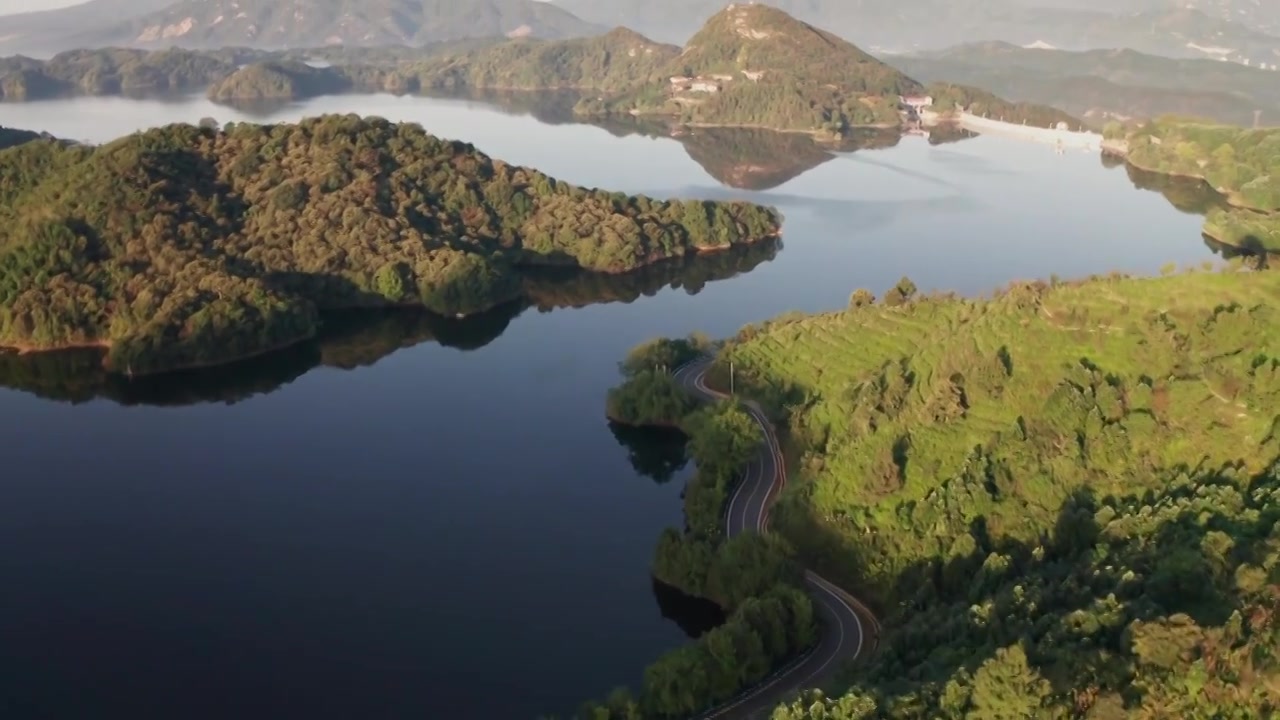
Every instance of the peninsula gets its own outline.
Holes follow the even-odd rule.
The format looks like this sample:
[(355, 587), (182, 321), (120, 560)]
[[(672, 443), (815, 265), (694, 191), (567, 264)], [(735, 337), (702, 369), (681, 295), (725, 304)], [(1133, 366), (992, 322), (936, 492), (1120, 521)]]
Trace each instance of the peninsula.
[[(904, 720), (917, 717), (1150, 717), (1176, 706), (1190, 715), (1262, 716), (1279, 704), (1276, 611), (1280, 588), (1268, 571), (1278, 560), (1274, 519), (1280, 512), (1280, 420), (1280, 328), (1273, 320), (1280, 275), (1230, 269), (1143, 279), (1114, 276), (1074, 282), (1016, 283), (983, 300), (924, 295), (905, 277), (879, 299), (858, 289), (844, 311), (782, 318), (745, 328), (718, 346), (700, 343), (695, 351), (716, 354), (709, 371), (697, 369), (697, 388), (735, 389), (736, 399), (717, 410), (721, 431), (746, 425), (735, 413), (755, 410), (783, 429), (776, 450), (789, 478), (768, 515), (768, 531), (794, 562), (858, 594), (878, 610), (883, 626), (879, 649), (829, 693), (807, 695), (773, 711), (784, 720)], [(699, 471), (684, 496), (691, 537), (664, 534), (654, 568), (695, 585), (742, 553), (723, 540), (697, 538), (727, 507), (730, 521), (740, 513), (732, 482), (716, 482), (697, 457)], [(687, 371), (664, 377), (651, 363), (692, 343), (664, 339), (642, 346), (622, 366), (627, 381), (609, 395), (610, 412), (639, 422), (697, 412), (680, 394)], [(662, 708), (670, 680), (658, 674), (637, 702), (609, 701), (584, 718), (627, 718), (634, 709)], [(754, 656), (745, 652), (717, 668), (710, 686), (693, 678), (678, 688), (710, 702), (722, 697), (714, 677), (756, 677)], [(788, 566), (759, 551), (745, 566), (791, 578)], [(696, 448), (707, 420), (684, 423)], [(749, 631), (739, 646), (758, 647)]]
[(780, 219), (774, 210), (738, 202), (664, 201), (582, 188), (487, 157), (467, 144), (436, 139), (418, 126), (350, 116), (326, 116), (291, 125), (234, 125), (222, 130), (180, 124), (144, 132), (95, 148), (35, 140), (0, 152), (0, 345), (30, 351), (90, 346), (104, 348), (109, 369), (137, 374), (222, 363), (314, 337), (322, 310), (412, 304), (446, 315), (477, 313), (520, 295), (519, 266), (553, 266), (619, 274), (663, 260), (756, 242), (778, 235)]

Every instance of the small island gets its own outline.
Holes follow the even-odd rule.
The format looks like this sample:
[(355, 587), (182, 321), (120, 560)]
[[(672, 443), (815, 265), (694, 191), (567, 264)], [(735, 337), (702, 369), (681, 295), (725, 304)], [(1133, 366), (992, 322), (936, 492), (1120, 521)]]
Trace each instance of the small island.
[(418, 305), (444, 315), (468, 315), (516, 298), (521, 291), (518, 267), (550, 266), (620, 274), (667, 259), (758, 242), (779, 235), (780, 217), (770, 209), (742, 202), (666, 201), (578, 187), (486, 156), (468, 144), (438, 139), (414, 125), (348, 116), (325, 116), (290, 125), (231, 125), (224, 129), (176, 125), (150, 130), (95, 148), (35, 140), (0, 153), (0, 345), (28, 352), (92, 346), (106, 350), (105, 364), (112, 371), (140, 374), (223, 363), (299, 342), (316, 334), (322, 311), (343, 308)]

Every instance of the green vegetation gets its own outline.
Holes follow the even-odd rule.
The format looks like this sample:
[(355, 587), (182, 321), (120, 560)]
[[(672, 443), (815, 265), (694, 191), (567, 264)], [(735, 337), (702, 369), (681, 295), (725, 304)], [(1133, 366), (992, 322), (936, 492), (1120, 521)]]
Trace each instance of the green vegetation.
[(1106, 129), (1112, 151), (1122, 153), (1129, 163), (1146, 171), (1203, 180), (1224, 197), (1231, 207), (1211, 210), (1205, 222), (1204, 232), (1220, 242), (1251, 250), (1280, 251), (1280, 144), (1280, 129), (1244, 129), (1228, 126), (1205, 124), (1173, 118), (1165, 118), (1130, 129), (1114, 123)]
[(299, 61), (279, 61), (273, 60), (248, 65), (233, 72), (209, 87), (207, 94), (210, 99), (221, 102), (266, 99), (278, 99), (295, 100), (349, 91), (354, 88), (347, 73), (333, 68), (316, 68)]
[(96, 346), (109, 348), (108, 366), (140, 373), (228, 361), (314, 336), (319, 310), (412, 303), (446, 314), (477, 312), (521, 295), (516, 265), (551, 265), (618, 274), (669, 258), (757, 241), (777, 234), (778, 218), (774, 211), (743, 203), (667, 202), (575, 187), (533, 171), (490, 159), (466, 144), (436, 139), (416, 126), (334, 115), (291, 125), (233, 125), (224, 130), (177, 125), (141, 133), (95, 149), (34, 141), (0, 152), (0, 344), (26, 349)]
[(1073, 129), (1081, 129), (1082, 121), (1064, 112), (1048, 106), (1022, 102), (1009, 102), (986, 91), (971, 87), (944, 83), (933, 83), (924, 92), (933, 98), (933, 110), (945, 116), (961, 111), (966, 111), (971, 114), (1009, 122), (1042, 127), (1051, 127), (1062, 121)]
[[(740, 126), (823, 133), (836, 138), (856, 126), (898, 124), (898, 95), (918, 91), (921, 85), (838, 37), (798, 21), (774, 7), (752, 4), (731, 6), (712, 16), (668, 65), (658, 81), (646, 83), (623, 93), (585, 100), (577, 110), (584, 114), (650, 113), (675, 116), (686, 124)], [(670, 81), (671, 77), (691, 78), (685, 83)]]
[(132, 95), (190, 91), (204, 88), (234, 71), (238, 63), (254, 57), (254, 53), (236, 49), (198, 52), (174, 49), (151, 52), (131, 49), (110, 48), (98, 50), (78, 50), (62, 53), (45, 62), (20, 56), (0, 59), (0, 100), (15, 101), (34, 100), (67, 95)]
[(601, 36), (554, 41), (517, 40), (477, 50), (460, 56), (448, 57), (414, 68), (423, 88), (489, 88), (527, 90), (586, 89), (610, 92), (628, 89), (638, 83), (662, 81), (661, 70), (681, 51), (677, 47), (654, 42), (626, 28), (617, 28)]
[(886, 629), (879, 651), (845, 681), (849, 689), (830, 698), (809, 697), (774, 714), (778, 720), (875, 718), (1268, 717), (1280, 708), (1275, 616), (1280, 588), (1280, 329), (1275, 310), (1280, 274), (1230, 270), (1138, 279), (1116, 276), (1073, 283), (1023, 283), (979, 300), (920, 295), (904, 278), (877, 304), (868, 291), (856, 292), (846, 311), (784, 319), (744, 328), (718, 355), (712, 380), (722, 382), (732, 361), (740, 391), (765, 403), (787, 426), (793, 477), (774, 508), (771, 525), (807, 565), (877, 605)]
[(687, 452), (698, 468), (685, 490), (686, 531), (668, 529), (658, 541), (653, 568), (655, 578), (687, 594), (711, 600), (727, 612), (727, 621), (688, 645), (664, 655), (647, 669), (639, 696), (620, 689), (602, 703), (588, 703), (577, 717), (587, 720), (617, 720), (647, 718), (684, 718), (723, 702), (764, 679), (769, 673), (814, 642), (816, 635), (813, 604), (800, 587), (803, 577), (788, 545), (775, 537), (749, 533), (726, 539), (722, 512), (745, 466), (755, 457), (762, 439), (758, 425), (741, 406), (725, 401), (698, 407), (667, 371), (698, 357), (709, 348), (705, 340), (693, 338), (683, 340), (657, 340), (637, 347), (619, 366), (626, 381), (610, 393), (607, 404), (610, 417), (621, 422), (680, 427), (689, 437)]

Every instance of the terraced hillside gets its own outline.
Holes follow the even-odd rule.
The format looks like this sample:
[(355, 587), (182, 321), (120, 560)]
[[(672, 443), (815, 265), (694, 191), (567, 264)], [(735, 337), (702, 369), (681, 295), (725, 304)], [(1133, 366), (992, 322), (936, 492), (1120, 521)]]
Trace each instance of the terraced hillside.
[[(774, 717), (813, 719), (940, 717), (1159, 717), (1168, 708), (1259, 718), (1280, 705), (1274, 614), (1279, 587), (1270, 568), (1277, 562), (1280, 478), (1270, 470), (1280, 451), (1280, 275), (1264, 272), (1193, 273), (1150, 279), (1100, 278), (1079, 283), (1020, 283), (989, 299), (921, 298), (905, 279), (877, 303), (865, 290), (853, 294), (848, 310), (809, 317), (786, 317), (742, 330), (720, 353), (715, 370), (724, 386), (732, 362), (739, 392), (765, 401), (789, 425), (793, 478), (773, 515), (773, 526), (797, 547), (807, 565), (877, 600), (889, 631), (882, 649), (843, 699), (799, 703)], [(1204, 692), (1181, 682), (1191, 672)]]

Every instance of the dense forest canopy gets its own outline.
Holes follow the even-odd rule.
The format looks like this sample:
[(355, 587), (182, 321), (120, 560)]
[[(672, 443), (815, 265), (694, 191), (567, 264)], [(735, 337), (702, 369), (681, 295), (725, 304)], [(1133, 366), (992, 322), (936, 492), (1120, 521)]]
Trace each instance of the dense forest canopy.
[(1204, 123), (1178, 118), (1161, 118), (1129, 129), (1117, 123), (1106, 128), (1110, 151), (1122, 154), (1130, 164), (1147, 171), (1202, 180), (1223, 196), (1230, 208), (1212, 209), (1206, 218), (1205, 232), (1216, 240), (1251, 251), (1280, 252), (1280, 128), (1250, 129)]
[(137, 94), (200, 90), (233, 72), (238, 64), (259, 57), (257, 52), (236, 49), (193, 51), (175, 49), (152, 51), (116, 48), (96, 50), (78, 50), (61, 53), (48, 60), (36, 60), (20, 56), (0, 58), (0, 100), (18, 101), (40, 99), (71, 94), (100, 95)]
[(412, 303), (446, 314), (477, 312), (520, 295), (516, 265), (548, 265), (620, 273), (668, 258), (758, 241), (777, 235), (779, 219), (774, 211), (745, 203), (666, 201), (582, 188), (487, 157), (468, 144), (437, 139), (416, 126), (350, 116), (328, 116), (290, 125), (231, 125), (224, 130), (180, 125), (145, 131), (94, 149), (37, 140), (0, 152), (0, 344), (33, 350), (90, 345), (109, 347), (108, 364), (118, 370), (141, 372), (227, 361), (315, 335), (318, 310)]
[[(848, 310), (807, 317), (796, 314), (744, 329), (719, 352), (712, 381), (724, 387), (732, 361), (740, 394), (761, 400), (787, 429), (792, 476), (772, 515), (772, 529), (789, 541), (804, 564), (860, 593), (879, 608), (886, 628), (879, 651), (848, 678), (848, 691), (805, 699), (774, 714), (778, 719), (975, 718), (1269, 717), (1280, 708), (1275, 616), (1280, 607), (1280, 365), (1280, 274), (1232, 269), (1137, 280), (1118, 276), (1071, 283), (1022, 283), (977, 301), (921, 294), (905, 277), (878, 301), (865, 289), (852, 294)], [(633, 392), (635, 378), (616, 393)]]

